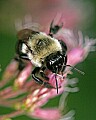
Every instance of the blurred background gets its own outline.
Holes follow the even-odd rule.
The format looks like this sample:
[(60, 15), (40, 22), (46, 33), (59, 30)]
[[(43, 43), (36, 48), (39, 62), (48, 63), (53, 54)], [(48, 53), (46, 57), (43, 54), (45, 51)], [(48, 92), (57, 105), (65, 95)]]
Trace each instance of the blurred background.
[[(22, 1), (16, 0), (0, 0), (0, 63), (1, 67), (0, 78), (1, 78), (3, 72), (6, 67), (13, 57), (15, 52), (15, 44), (17, 40), (16, 35), (19, 28), (15, 23), (20, 19), (22, 20), (25, 19), (25, 16), (31, 15), (34, 22), (36, 22), (40, 23), (43, 29), (44, 30), (50, 23), (55, 16), (57, 12), (63, 12), (63, 15), (64, 27), (72, 29), (81, 30), (84, 36), (89, 36), (89, 38), (96, 38), (96, 1), (94, 0), (45, 0), (20, 0)], [(76, 93), (72, 93), (69, 95), (67, 103), (68, 103), (68, 108), (66, 108), (70, 110), (73, 109), (76, 111), (76, 120), (96, 120), (96, 69), (96, 51), (90, 53), (84, 62), (81, 63), (76, 66), (79, 69), (85, 72), (84, 76), (80, 74), (75, 71), (73, 75), (68, 77), (74, 78), (72, 77), (77, 77), (79, 80), (78, 86), (80, 89), (80, 91)], [(51, 106), (57, 106), (59, 99), (59, 97), (56, 98), (51, 100), (46, 106), (46, 107)], [(13, 109), (5, 108), (1, 106), (0, 109), (0, 114), (10, 113)], [(28, 116), (20, 116), (12, 119), (13, 120), (31, 120), (33, 119), (26, 117)]]

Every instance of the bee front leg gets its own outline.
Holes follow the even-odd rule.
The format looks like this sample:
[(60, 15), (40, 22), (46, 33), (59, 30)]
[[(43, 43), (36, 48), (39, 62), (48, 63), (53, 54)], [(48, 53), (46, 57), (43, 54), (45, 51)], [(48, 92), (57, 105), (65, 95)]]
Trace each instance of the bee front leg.
[(36, 76), (37, 72), (38, 74), (41, 68), (40, 67), (36, 67), (32, 72), (32, 77), (38, 84), (43, 85), (48, 88), (55, 88), (52, 86), (47, 82), (45, 82), (38, 77)]
[(45, 75), (44, 70), (45, 72), (46, 67), (42, 67), (41, 71), (40, 69), (40, 74), (45, 80), (49, 81), (49, 78)]

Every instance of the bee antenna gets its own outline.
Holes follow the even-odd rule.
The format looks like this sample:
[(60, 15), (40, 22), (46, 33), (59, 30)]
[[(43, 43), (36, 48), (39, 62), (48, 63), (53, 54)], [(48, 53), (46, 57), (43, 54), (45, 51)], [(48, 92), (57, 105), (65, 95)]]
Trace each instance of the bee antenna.
[(58, 93), (58, 83), (57, 78), (57, 74), (55, 72), (55, 79), (56, 83), (57, 95)]
[(86, 74), (84, 72), (78, 69), (77, 68), (70, 65), (64, 65), (70, 67), (78, 72), (83, 75)]

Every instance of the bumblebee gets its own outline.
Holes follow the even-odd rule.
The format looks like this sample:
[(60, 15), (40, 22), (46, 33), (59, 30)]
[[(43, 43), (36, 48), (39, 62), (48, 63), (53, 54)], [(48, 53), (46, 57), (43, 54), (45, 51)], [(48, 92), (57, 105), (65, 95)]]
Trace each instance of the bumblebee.
[[(49, 34), (47, 34), (43, 32), (34, 31), (30, 29), (24, 29), (18, 32), (17, 37), (18, 37), (18, 41), (16, 47), (16, 56), (15, 60), (18, 60), (19, 62), (19, 68), (20, 70), (23, 63), (24, 65), (23, 60), (25, 59), (31, 61), (31, 62), (35, 67), (32, 72), (32, 77), (38, 84), (43, 85), (48, 88), (54, 88), (48, 83), (49, 78), (46, 76), (45, 71), (47, 69), (49, 70), (56, 75), (64, 72), (66, 66), (67, 60), (67, 54), (66, 56), (67, 47), (65, 43), (61, 40), (56, 39), (52, 36), (55, 34), (62, 28), (62, 25), (60, 26), (57, 25), (53, 26), (53, 21), (50, 26)], [(58, 92), (58, 83), (56, 78), (56, 84), (57, 94)], [(46, 81), (42, 80), (41, 77), (44, 78)], [(38, 74), (41, 76), (40, 78), (39, 76), (38, 78)]]

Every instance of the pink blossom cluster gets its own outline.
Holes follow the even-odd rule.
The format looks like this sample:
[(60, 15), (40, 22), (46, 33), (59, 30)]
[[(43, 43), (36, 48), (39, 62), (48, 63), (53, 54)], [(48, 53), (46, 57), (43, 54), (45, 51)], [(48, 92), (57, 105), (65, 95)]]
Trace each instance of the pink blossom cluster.
[[(72, 85), (77, 83), (77, 80), (75, 79), (70, 80), (67, 78), (67, 74), (71, 74), (72, 73), (70, 67), (65, 66), (67, 67), (66, 68), (63, 76), (59, 75), (57, 75), (58, 85), (62, 87), (59, 88), (59, 92), (57, 95), (56, 89), (52, 88), (53, 89), (46, 88), (43, 86), (38, 85), (35, 81), (30, 78), (31, 73), (33, 66), (31, 62), (29, 61), (27, 61), (26, 66), (22, 71), (19, 71), (18, 68), (18, 62), (14, 60), (12, 60), (10, 64), (7, 67), (0, 82), (0, 87), (2, 88), (0, 91), (0, 104), (6, 106), (15, 108), (16, 111), (12, 113), (4, 115), (1, 116), (0, 119), (3, 120), (22, 114), (25, 114), (31, 117), (38, 118), (44, 120), (72, 120), (74, 117), (74, 113), (75, 112), (71, 111), (66, 115), (63, 115), (62, 112), (65, 109), (64, 106), (65, 99), (69, 92), (79, 91), (77, 87), (73, 88), (73, 89), (68, 87), (68, 85)], [(68, 59), (67, 64), (71, 66), (75, 66), (77, 64), (81, 62), (85, 59), (92, 48), (96, 42), (96, 40), (88, 39), (90, 38), (86, 37), (84, 38), (81, 32), (77, 32), (77, 35), (71, 30), (65, 28), (61, 28), (56, 35), (53, 36), (57, 39), (63, 40), (66, 44), (68, 49), (67, 52)], [(51, 108), (43, 109), (42, 106), (46, 104), (50, 99), (59, 95), (62, 94), (60, 101), (60, 105), (56, 108)], [(55, 77), (54, 73), (49, 72), (48, 75), (49, 79), (49, 83), (53, 86), (55, 86)], [(13, 81), (13, 84), (8, 86), (9, 87), (4, 87), (9, 81)], [(54, 23), (54, 25), (59, 24), (60, 19), (56, 19), (56, 20)], [(26, 95), (19, 98), (18, 96), (23, 94), (27, 94)]]

